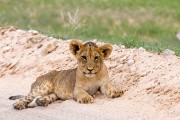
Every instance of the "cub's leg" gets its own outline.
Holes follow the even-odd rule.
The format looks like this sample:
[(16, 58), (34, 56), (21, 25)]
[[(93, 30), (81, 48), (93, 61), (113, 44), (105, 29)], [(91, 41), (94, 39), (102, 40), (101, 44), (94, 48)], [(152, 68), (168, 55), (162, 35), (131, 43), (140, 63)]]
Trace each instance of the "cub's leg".
[(29, 106), (27, 105), (33, 101), (33, 99), (39, 96), (45, 96), (53, 92), (53, 85), (50, 81), (44, 80), (39, 80), (37, 81), (36, 82), (32, 84), (30, 93), (25, 97), (21, 99), (20, 99), (16, 102), (13, 104), (13, 107), (18, 110), (24, 109), (28, 107), (33, 107), (29, 105)]
[(76, 88), (75, 87), (74, 94), (74, 98), (75, 98), (77, 102), (82, 103), (87, 103), (85, 104), (89, 103), (93, 103), (93, 97), (87, 93), (87, 92), (82, 89), (78, 88), (80, 89)]
[(101, 92), (109, 97), (113, 98), (122, 96), (124, 94), (123, 90), (119, 90), (109, 82), (108, 82), (104, 84), (100, 87)]
[(38, 100), (35, 101), (38, 106), (46, 106), (51, 103), (57, 100), (58, 100), (58, 96), (55, 94), (54, 93), (47, 95), (36, 99)]

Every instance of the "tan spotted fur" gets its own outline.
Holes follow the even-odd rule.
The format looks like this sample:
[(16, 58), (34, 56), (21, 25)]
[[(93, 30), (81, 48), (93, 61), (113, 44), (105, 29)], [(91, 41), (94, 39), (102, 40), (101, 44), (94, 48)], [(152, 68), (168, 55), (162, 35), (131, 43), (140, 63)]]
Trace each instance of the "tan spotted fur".
[(80, 41), (78, 40), (71, 40), (70, 44), (69, 45), (70, 52), (75, 56), (78, 62), (78, 67), (74, 69), (58, 71), (52, 71), (48, 73), (37, 78), (37, 80), (32, 84), (31, 89), (28, 95), (20, 99), (13, 104), (14, 108), (19, 110), (30, 107), (41, 106), (46, 106), (51, 103), (59, 99), (64, 100), (71, 99), (75, 99), (77, 102), (82, 103), (92, 103), (94, 98), (92, 96), (98, 91), (105, 95), (112, 98), (121, 96), (123, 93), (123, 91), (118, 89), (110, 83), (107, 68), (103, 61), (110, 55), (112, 50), (112, 46), (109, 44), (105, 44), (101, 46), (98, 47), (95, 43), (89, 42), (88, 42), (84, 44)]

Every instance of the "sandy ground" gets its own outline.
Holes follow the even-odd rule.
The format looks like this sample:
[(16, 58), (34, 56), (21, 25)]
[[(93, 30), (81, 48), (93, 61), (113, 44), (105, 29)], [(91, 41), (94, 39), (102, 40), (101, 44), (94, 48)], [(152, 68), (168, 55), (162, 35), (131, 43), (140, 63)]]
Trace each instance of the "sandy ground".
[[(34, 82), (36, 77), (55, 69), (60, 70), (73, 68), (77, 66), (77, 62), (73, 56), (69, 53), (68, 46), (69, 41), (58, 40), (54, 38), (39, 34), (38, 32), (32, 30), (28, 31), (24, 31), (11, 27), (7, 29), (0, 28), (0, 94), (0, 120), (22, 120), (26, 119), (43, 120), (55, 119), (84, 120), (86, 119), (91, 120), (144, 120), (160, 120), (158, 119), (176, 120), (180, 120), (180, 58), (174, 55), (166, 55), (148, 52), (142, 49), (126, 49), (120, 45), (113, 45), (113, 51), (111, 56), (105, 62), (108, 68), (111, 82), (119, 88), (124, 89), (126, 92), (122, 97), (114, 99), (108, 98), (102, 95), (96, 95), (95, 100), (93, 104), (79, 104), (73, 100), (57, 101), (51, 104), (47, 107), (39, 107), (26, 109), (21, 111), (15, 110), (11, 107), (14, 102), (7, 99), (12, 95), (16, 95), (20, 94), (25, 95), (29, 92), (32, 82)], [(96, 44), (102, 44), (101, 42)]]

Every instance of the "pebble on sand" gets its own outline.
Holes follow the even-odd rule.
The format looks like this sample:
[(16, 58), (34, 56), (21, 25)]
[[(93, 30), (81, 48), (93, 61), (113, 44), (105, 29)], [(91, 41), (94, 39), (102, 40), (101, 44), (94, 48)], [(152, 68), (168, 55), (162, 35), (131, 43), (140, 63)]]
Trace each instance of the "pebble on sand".
[(176, 53), (174, 51), (167, 49), (162, 53), (165, 55), (174, 55)]
[(139, 50), (144, 51), (146, 51), (146, 49), (142, 47), (140, 47)]
[(29, 30), (28, 32), (33, 34), (31, 35), (37, 35), (38, 33), (38, 31), (34, 30)]
[(127, 62), (129, 66), (134, 64), (136, 62), (134, 60), (130, 59), (131, 60), (127, 60), (129, 61)]

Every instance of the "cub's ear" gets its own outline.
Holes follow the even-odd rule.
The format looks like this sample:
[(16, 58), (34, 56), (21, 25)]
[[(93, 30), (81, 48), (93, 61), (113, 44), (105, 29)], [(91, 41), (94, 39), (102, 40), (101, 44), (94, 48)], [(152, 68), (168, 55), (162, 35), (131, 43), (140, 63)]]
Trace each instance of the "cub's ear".
[(99, 50), (102, 54), (104, 58), (105, 59), (109, 57), (111, 53), (113, 48), (112, 49), (112, 45), (108, 44), (105, 44), (101, 46), (100, 45)]
[(78, 51), (81, 49), (82, 49), (83, 45), (83, 43), (79, 40), (74, 39), (72, 40), (71, 40), (69, 44), (69, 48), (71, 53), (76, 56)]

